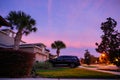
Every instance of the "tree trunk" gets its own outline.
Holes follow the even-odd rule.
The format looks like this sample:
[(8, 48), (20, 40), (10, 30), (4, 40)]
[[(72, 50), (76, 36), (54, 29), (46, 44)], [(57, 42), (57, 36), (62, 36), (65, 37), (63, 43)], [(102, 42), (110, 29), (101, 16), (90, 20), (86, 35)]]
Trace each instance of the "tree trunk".
[(12, 49), (17, 50), (19, 49), (19, 45), (22, 37), (22, 31), (18, 31), (16, 34), (15, 38), (14, 39), (14, 48)]
[(60, 51), (60, 49), (57, 49), (56, 54), (57, 52), (57, 57), (59, 57)]

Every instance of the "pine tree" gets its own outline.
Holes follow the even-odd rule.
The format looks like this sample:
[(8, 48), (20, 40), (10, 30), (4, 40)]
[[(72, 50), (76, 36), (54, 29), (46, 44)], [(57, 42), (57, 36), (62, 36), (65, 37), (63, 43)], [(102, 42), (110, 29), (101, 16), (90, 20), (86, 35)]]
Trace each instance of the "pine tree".
[(110, 62), (116, 64), (118, 66), (120, 66), (120, 34), (117, 29), (116, 31), (115, 28), (117, 24), (117, 22), (113, 19), (109, 17), (108, 19), (107, 17), (107, 21), (102, 23), (101, 26), (101, 30), (103, 31), (103, 35), (101, 37), (102, 40), (100, 44), (96, 43), (97, 46), (96, 51), (100, 53), (106, 52), (105, 53), (108, 57)]

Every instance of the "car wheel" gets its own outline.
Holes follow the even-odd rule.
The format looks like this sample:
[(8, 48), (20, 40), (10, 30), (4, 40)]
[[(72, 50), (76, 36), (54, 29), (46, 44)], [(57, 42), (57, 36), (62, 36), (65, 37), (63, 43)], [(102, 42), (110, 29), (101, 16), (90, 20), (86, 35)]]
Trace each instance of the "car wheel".
[(71, 63), (70, 66), (71, 68), (75, 68), (73, 67), (77, 66), (73, 63)]

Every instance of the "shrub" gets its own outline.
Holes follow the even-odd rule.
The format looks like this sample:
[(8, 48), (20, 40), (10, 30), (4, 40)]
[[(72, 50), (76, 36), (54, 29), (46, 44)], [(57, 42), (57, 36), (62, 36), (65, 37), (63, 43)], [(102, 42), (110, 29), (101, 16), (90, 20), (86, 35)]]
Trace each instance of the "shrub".
[(34, 65), (35, 69), (51, 69), (52, 68), (52, 64), (48, 62), (36, 62)]
[(17, 50), (16, 52), (16, 50), (8, 49), (0, 49), (0, 77), (25, 77), (29, 75), (31, 71), (35, 55), (31, 53), (26, 52)]

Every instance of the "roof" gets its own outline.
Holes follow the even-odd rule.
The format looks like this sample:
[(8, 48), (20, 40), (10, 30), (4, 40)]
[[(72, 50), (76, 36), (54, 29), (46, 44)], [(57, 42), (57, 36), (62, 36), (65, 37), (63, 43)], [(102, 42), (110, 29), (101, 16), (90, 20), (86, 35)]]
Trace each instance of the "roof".
[(6, 21), (1, 15), (0, 18), (0, 26), (6, 26), (11, 27), (11, 24)]
[(4, 31), (4, 32), (8, 31), (12, 33), (16, 34), (13, 30), (9, 29), (1, 29), (0, 31)]
[(12, 45), (7, 45), (0, 43), (0, 48), (12, 48), (14, 46)]
[(30, 44), (21, 44), (20, 47), (36, 47), (34, 46), (42, 47), (40, 46), (47, 47), (42, 43), (32, 43)]
[(34, 45), (41, 47), (42, 46), (46, 47), (47, 46), (42, 43), (34, 43)]

